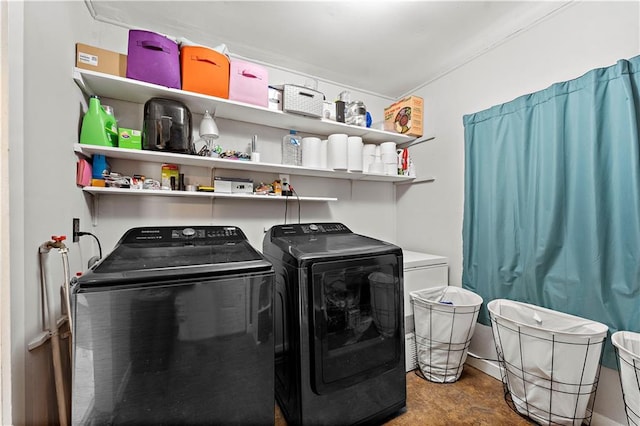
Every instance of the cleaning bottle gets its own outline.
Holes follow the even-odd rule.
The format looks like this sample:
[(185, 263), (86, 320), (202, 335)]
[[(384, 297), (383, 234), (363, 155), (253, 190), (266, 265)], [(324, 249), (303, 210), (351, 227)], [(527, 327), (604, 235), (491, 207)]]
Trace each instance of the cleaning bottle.
[(100, 99), (93, 94), (90, 98), (88, 111), (84, 114), (80, 137), (80, 143), (93, 145), (108, 146), (112, 147), (117, 145), (117, 124), (115, 118), (112, 114), (107, 113), (101, 105)]
[(282, 146), (282, 164), (300, 166), (302, 163), (302, 152), (301, 143), (296, 131), (294, 130), (290, 130), (289, 134), (283, 137)]

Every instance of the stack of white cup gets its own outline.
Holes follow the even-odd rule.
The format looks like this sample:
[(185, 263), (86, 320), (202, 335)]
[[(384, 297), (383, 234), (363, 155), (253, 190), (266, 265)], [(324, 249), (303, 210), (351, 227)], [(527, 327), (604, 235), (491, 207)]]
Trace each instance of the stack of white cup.
[(381, 156), (381, 160), (384, 165), (384, 175), (397, 175), (398, 159), (395, 142), (384, 142), (380, 144)]
[(348, 139), (347, 155), (348, 153), (347, 162), (348, 170), (352, 172), (363, 172), (363, 142), (361, 136), (349, 136)]
[(375, 160), (375, 156), (377, 145), (373, 144), (363, 144), (363, 172), (366, 173), (370, 172), (369, 167)]
[(327, 162), (327, 166), (329, 169), (340, 170), (347, 170), (348, 168), (347, 162), (348, 154), (348, 134), (332, 134), (328, 136)]
[(384, 165), (381, 159), (381, 149), (379, 144), (375, 148), (372, 162), (368, 165), (368, 173), (375, 174), (384, 174)]
[(321, 139), (316, 137), (306, 137), (302, 139), (301, 143), (302, 151), (302, 166), (312, 168), (318, 168), (322, 167), (322, 153), (321, 155), (322, 144)]

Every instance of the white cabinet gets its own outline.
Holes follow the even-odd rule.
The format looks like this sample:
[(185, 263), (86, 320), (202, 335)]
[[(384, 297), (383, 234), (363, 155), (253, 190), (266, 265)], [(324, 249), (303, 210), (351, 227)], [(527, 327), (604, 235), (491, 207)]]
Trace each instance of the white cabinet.
[(414, 329), (414, 317), (410, 297), (410, 292), (433, 287), (448, 285), (448, 259), (442, 256), (403, 250), (404, 300), (405, 332), (405, 351), (406, 371), (410, 371), (417, 368), (416, 359), (416, 353)]
[[(180, 100), (194, 113), (202, 114), (207, 110), (215, 109), (215, 117), (285, 129), (292, 129), (321, 136), (327, 136), (333, 133), (346, 133), (353, 136), (361, 136), (366, 143), (379, 143), (385, 141), (394, 141), (399, 144), (411, 143), (416, 138), (396, 133), (349, 125), (328, 120), (307, 117), (211, 96), (169, 88), (144, 82), (77, 68), (74, 68), (74, 80), (87, 95), (93, 94), (104, 97), (143, 104), (152, 97), (168, 97)], [(391, 176), (284, 165), (212, 158), (190, 155), (76, 144), (75, 149), (76, 153), (89, 157), (95, 154), (101, 154), (107, 157), (159, 163), (171, 163), (209, 168), (209, 169), (240, 170), (251, 172), (285, 173), (293, 175), (356, 180), (364, 180), (397, 183), (410, 182), (415, 178), (404, 176)], [(262, 200), (284, 199), (285, 197), (258, 196), (254, 195), (167, 191), (144, 191), (123, 189), (84, 187), (83, 191), (97, 195), (102, 194), (211, 197)], [(299, 196), (300, 201), (335, 201), (337, 198), (327, 197)]]

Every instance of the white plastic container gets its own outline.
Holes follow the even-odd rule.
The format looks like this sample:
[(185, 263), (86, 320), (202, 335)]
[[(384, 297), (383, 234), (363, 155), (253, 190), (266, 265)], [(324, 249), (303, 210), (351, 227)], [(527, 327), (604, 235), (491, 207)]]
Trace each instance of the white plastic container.
[(580, 425), (584, 422), (589, 423), (592, 416), (592, 409), (598, 382), (601, 356), (608, 329), (606, 325), (594, 321), (533, 305), (505, 299), (497, 299), (489, 302), (487, 306), (491, 317), (492, 327), (503, 382), (516, 411), (543, 425)]
[(618, 331), (611, 336), (611, 340), (617, 352), (619, 364), (619, 374), (621, 382), (627, 418), (629, 425), (640, 425), (640, 333), (625, 331)]
[(317, 168), (321, 167), (321, 148), (322, 146), (321, 139), (316, 137), (306, 137), (301, 140), (302, 153), (300, 158), (302, 158), (301, 163), (302, 166), (312, 168)]
[(462, 373), (470, 342), (474, 332), (479, 311), (483, 301), (480, 296), (468, 290), (459, 287), (447, 286), (439, 286), (410, 292), (411, 301), (413, 306), (416, 344), (416, 356), (419, 368), (427, 380), (439, 383), (449, 383), (457, 381)]

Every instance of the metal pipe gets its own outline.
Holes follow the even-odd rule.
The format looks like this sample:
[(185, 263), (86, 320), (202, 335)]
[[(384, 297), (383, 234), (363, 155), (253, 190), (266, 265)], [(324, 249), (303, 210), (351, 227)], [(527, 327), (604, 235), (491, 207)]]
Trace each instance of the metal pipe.
[[(43, 301), (43, 311), (49, 330), (50, 337), (56, 394), (59, 422), (61, 426), (66, 426), (69, 424), (66, 400), (64, 386), (64, 381), (60, 348), (60, 339), (57, 320), (52, 313), (54, 309), (54, 297), (52, 289), (47, 285), (46, 274), (43, 268), (41, 272), (42, 279), (41, 284), (44, 296)], [(44, 254), (48, 254), (52, 248), (67, 249), (62, 241), (66, 238), (53, 236), (53, 241), (49, 241), (42, 244), (39, 249), (40, 263), (41, 269), (45, 266), (42, 258)]]

